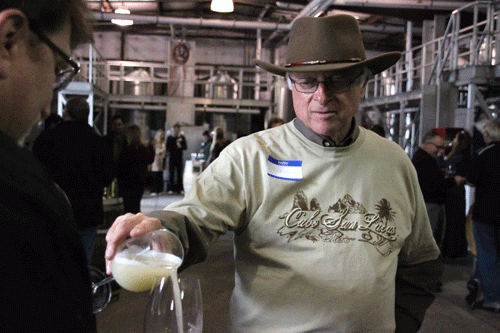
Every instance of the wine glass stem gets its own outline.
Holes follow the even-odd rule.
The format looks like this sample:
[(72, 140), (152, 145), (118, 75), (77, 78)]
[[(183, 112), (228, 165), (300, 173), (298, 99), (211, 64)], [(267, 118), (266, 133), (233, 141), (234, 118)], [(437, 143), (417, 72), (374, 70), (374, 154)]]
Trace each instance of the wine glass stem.
[(111, 275), (96, 283), (92, 283), (92, 287), (94, 291), (101, 286), (102, 286), (113, 281), (114, 281), (114, 277)]

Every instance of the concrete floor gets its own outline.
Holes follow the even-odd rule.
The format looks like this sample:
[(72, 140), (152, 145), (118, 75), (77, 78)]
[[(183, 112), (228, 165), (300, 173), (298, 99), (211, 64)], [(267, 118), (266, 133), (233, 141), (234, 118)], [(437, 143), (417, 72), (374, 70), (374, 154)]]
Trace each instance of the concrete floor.
[[(483, 310), (469, 310), (463, 298), (467, 295), (466, 282), (473, 267), (470, 258), (445, 262), (444, 282), (443, 291), (438, 294), (435, 301), (428, 311), (427, 315), (420, 332), (427, 333), (447, 333), (452, 332), (469, 333), (500, 333), (500, 314), (496, 314)], [(232, 234), (227, 234), (220, 238), (212, 248), (206, 261), (191, 267), (179, 275), (182, 276), (195, 276), (201, 279), (204, 311), (204, 333), (221, 333), (228, 332), (228, 313), (230, 296), (233, 285), (234, 267), (232, 257)], [(119, 289), (118, 295), (102, 312), (97, 314), (98, 328), (100, 333), (142, 332), (143, 318), (148, 297), (148, 293), (134, 293)], [(142, 202), (142, 210), (146, 212), (162, 208), (167, 204), (181, 198), (180, 196), (169, 196), (163, 195), (154, 197), (146, 196)], [(101, 251), (97, 250), (96, 255)]]

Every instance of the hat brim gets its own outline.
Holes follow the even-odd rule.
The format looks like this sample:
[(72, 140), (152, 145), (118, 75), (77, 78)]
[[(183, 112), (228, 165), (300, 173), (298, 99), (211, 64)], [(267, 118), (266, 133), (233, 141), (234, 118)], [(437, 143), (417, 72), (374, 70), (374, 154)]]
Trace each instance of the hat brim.
[(387, 69), (395, 64), (401, 57), (401, 52), (388, 52), (366, 60), (358, 62), (338, 63), (331, 63), (308, 65), (299, 65), (287, 67), (279, 66), (259, 60), (255, 60), (255, 64), (265, 70), (276, 75), (283, 76), (288, 72), (293, 73), (318, 72), (326, 71), (341, 72), (345, 70), (351, 70), (359, 68), (366, 67), (370, 70), (373, 75), (377, 74)]

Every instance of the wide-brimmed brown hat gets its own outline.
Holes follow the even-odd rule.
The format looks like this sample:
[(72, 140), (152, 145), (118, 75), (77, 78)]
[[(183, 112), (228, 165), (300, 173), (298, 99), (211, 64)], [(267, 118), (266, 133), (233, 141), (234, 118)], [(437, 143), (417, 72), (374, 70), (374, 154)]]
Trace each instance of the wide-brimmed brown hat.
[(320, 18), (306, 17), (297, 19), (293, 24), (290, 35), (285, 66), (279, 66), (259, 60), (255, 60), (256, 65), (274, 74), (283, 76), (288, 72), (351, 71), (366, 66), (374, 75), (381, 72), (395, 64), (401, 56), (401, 52), (391, 52), (382, 54), (367, 60), (360, 30), (357, 21), (353, 16), (342, 14)]

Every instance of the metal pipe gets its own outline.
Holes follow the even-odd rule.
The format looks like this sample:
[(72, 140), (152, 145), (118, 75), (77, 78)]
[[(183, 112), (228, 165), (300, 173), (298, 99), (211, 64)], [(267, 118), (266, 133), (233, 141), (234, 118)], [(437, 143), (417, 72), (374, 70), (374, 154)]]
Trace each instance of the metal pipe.
[(232, 113), (253, 114), (260, 114), (260, 110), (259, 109), (255, 109), (249, 108), (250, 109), (242, 108), (237, 109), (233, 108), (229, 108), (211, 107), (199, 106), (201, 107), (195, 107), (195, 111), (205, 112), (226, 113)]
[[(282, 30), (289, 30), (290, 24), (264, 22), (260, 21), (247, 21), (225, 20), (214, 19), (192, 18), (184, 18), (140, 15), (126, 15), (126, 18), (138, 23), (145, 23), (166, 24), (164, 25), (173, 24), (189, 26), (208, 27), (235, 29), (245, 29)], [(125, 15), (112, 13), (94, 12), (94, 20), (111, 21), (111, 19), (123, 19)]]
[(323, 7), (325, 5), (329, 5), (335, 0), (313, 0), (305, 7), (304, 8), (292, 21), (293, 22), (297, 19), (301, 17), (308, 16), (312, 16), (319, 11), (319, 9)]
[[(127, 19), (130, 19), (137, 23), (147, 24), (148, 23), (170, 25), (174, 24), (187, 26), (220, 28), (231, 29), (274, 30), (273, 34), (268, 37), (267, 41), (274, 39), (281, 31), (289, 31), (293, 23), (274, 23), (258, 21), (242, 21), (214, 19), (192, 18), (165, 17), (161, 16), (135, 15), (126, 15)], [(361, 25), (360, 29), (367, 32), (392, 33), (404, 32), (405, 27), (391, 27), (382, 25), (378, 26)], [(305, 13), (314, 14), (311, 7), (319, 5), (313, 8), (326, 9), (334, 0), (317, 0), (310, 3), (302, 12), (298, 14), (296, 18), (307, 15)], [(125, 15), (112, 13), (94, 12), (94, 19), (97, 21), (111, 21), (111, 19), (123, 19)], [(422, 29), (414, 28), (414, 32), (418, 33)]]
[[(257, 29), (256, 44), (256, 59), (261, 60), (262, 56), (261, 54), (262, 52), (262, 38), (261, 29)], [(260, 99), (260, 83), (261, 79), (260, 76), (260, 72), (255, 73), (255, 86), (254, 97), (257, 101), (258, 100)]]
[[(329, 5), (335, 0), (312, 0), (308, 5), (304, 7), (300, 13), (293, 19), (291, 23), (287, 25), (288, 26), (284, 29), (276, 29), (267, 39), (264, 43), (266, 46), (270, 40), (271, 41), (278, 36), (281, 31), (288, 31), (292, 28), (291, 27), (295, 21), (297, 19), (304, 16), (310, 16), (314, 15), (315, 11), (314, 10), (326, 4)], [(287, 36), (283, 39), (287, 39), (288, 36)]]
[[(342, 0), (344, 1), (339, 1), (334, 5), (340, 7), (344, 7), (359, 6), (367, 8), (371, 7), (375, 8), (377, 7), (388, 8), (403, 8), (407, 9), (428, 10), (454, 10), (463, 6), (464, 6), (464, 2), (457, 1), (453, 1), (445, 0), (447, 1), (427, 0), (415, 0), (411, 1), (407, 0), (401, 1), (403, 0)], [(465, 5), (469, 6), (473, 3)]]
[(405, 57), (405, 61), (407, 65), (406, 70), (407, 70), (407, 74), (406, 91), (411, 91), (413, 87), (413, 53), (412, 49), (413, 33), (413, 22), (411, 21), (407, 21), (407, 26), (406, 43), (405, 50), (406, 52)]
[(296, 4), (279, 1), (277, 1), (276, 4), (277, 7), (282, 9), (297, 10), (302, 10), (305, 6), (300, 4)]

